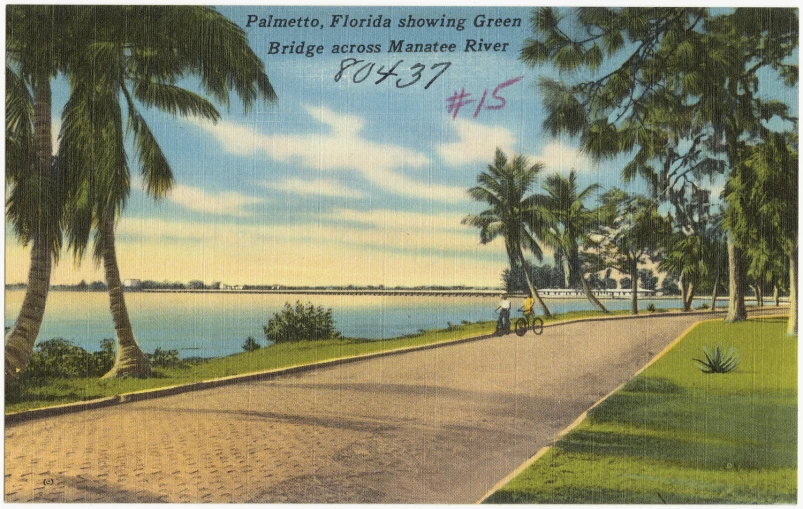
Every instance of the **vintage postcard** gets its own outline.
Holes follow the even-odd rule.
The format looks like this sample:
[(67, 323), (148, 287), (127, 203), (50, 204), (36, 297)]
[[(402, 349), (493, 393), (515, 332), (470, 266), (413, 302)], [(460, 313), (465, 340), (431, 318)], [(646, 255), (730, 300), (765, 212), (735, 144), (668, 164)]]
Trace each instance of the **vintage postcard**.
[(798, 9), (746, 7), (350, 6), (38, 5), (6, 5), (5, 190), (5, 373), (4, 500), (8, 502), (318, 503), (787, 504), (797, 503)]

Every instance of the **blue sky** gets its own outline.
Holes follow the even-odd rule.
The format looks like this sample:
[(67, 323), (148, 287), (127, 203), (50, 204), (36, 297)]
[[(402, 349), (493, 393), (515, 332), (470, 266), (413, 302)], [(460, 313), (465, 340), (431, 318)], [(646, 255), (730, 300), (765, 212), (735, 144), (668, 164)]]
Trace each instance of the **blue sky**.
[[(261, 57), (280, 100), (275, 105), (257, 104), (247, 116), (235, 100), (216, 125), (150, 111), (146, 116), (173, 169), (177, 185), (169, 197), (157, 203), (147, 198), (137, 177), (118, 229), (118, 254), (123, 278), (220, 281), (230, 284), (383, 284), (388, 286), (425, 284), (497, 286), (507, 263), (501, 241), (481, 247), (476, 230), (459, 224), (463, 215), (483, 210), (465, 195), (498, 146), (509, 154), (522, 153), (545, 165), (544, 175), (576, 169), (583, 185), (598, 183), (605, 189), (623, 185), (618, 176), (624, 160), (595, 163), (576, 151), (573, 139), (551, 137), (541, 129), (544, 113), (536, 84), (538, 77), (557, 75), (547, 67), (531, 69), (518, 61), (519, 50), (529, 33), (530, 8), (316, 7), (220, 7), (222, 13), (244, 28), (254, 51)], [(77, 267), (65, 256), (53, 276), (54, 284), (104, 278), (89, 259)], [(27, 272), (27, 255), (7, 231), (6, 281), (23, 281)], [(323, 28), (245, 28), (249, 14), (262, 18), (317, 18)], [(465, 18), (465, 30), (397, 28), (398, 19), (440, 18)], [(387, 53), (391, 39), (415, 43), (456, 43), (455, 53)], [(298, 54), (272, 55), (267, 52), (271, 42), (324, 45), (324, 53), (310, 58)], [(391, 19), (392, 28), (330, 28), (332, 14), (354, 18)], [(472, 22), (477, 15), (493, 18), (521, 18), (521, 28), (476, 28)], [(331, 55), (332, 45), (381, 44), (382, 52), (357, 55)], [(466, 39), (508, 44), (506, 52), (464, 52)], [(504, 108), (475, 110), (485, 91), (487, 105), (500, 105), (490, 97), (497, 85), (520, 76), (520, 80), (499, 91)], [(473, 101), (454, 114), (447, 111), (447, 98), (463, 89)], [(64, 82), (54, 86), (54, 123), (56, 127), (67, 92)], [(365, 59), (334, 82), (343, 57)], [(395, 76), (377, 85), (379, 67), (387, 69), (400, 60)], [(375, 64), (366, 80), (355, 84), (354, 71), (371, 62)], [(395, 79), (406, 84), (417, 67), (422, 69), (422, 79), (407, 88), (396, 88)], [(444, 67), (443, 62), (452, 63), (426, 91), (423, 85)]]

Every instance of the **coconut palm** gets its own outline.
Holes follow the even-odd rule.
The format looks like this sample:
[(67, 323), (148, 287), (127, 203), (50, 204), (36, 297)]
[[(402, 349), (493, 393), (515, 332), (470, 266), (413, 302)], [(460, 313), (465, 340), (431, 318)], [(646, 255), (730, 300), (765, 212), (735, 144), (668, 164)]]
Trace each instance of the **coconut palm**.
[(524, 250), (530, 251), (539, 261), (544, 257), (537, 241), (544, 223), (532, 196), (526, 196), (535, 183), (543, 165), (538, 163), (531, 165), (525, 156), (519, 155), (509, 160), (502, 150), (497, 148), (493, 163), (487, 166), (487, 171), (480, 173), (477, 177), (478, 186), (469, 189), (468, 194), (474, 200), (488, 204), (491, 207), (477, 215), (468, 215), (461, 222), (480, 229), (480, 243), (486, 244), (499, 237), (503, 237), (512, 273), (519, 268), (523, 269), (531, 296), (537, 300), (545, 316), (552, 315), (533, 284), (530, 268), (524, 256)]
[(607, 314), (607, 308), (594, 296), (589, 284), (584, 275), (580, 250), (580, 244), (590, 245), (594, 243), (589, 234), (597, 219), (597, 213), (587, 208), (584, 202), (591, 194), (599, 189), (599, 184), (592, 184), (579, 192), (576, 173), (573, 169), (567, 178), (557, 173), (547, 178), (542, 188), (546, 191), (546, 195), (536, 195), (536, 203), (543, 209), (547, 222), (542, 234), (545, 242), (557, 252), (562, 252), (566, 264), (568, 285), (571, 289), (581, 287), (585, 295), (594, 306)]
[(163, 110), (174, 115), (196, 116), (216, 121), (220, 116), (214, 105), (202, 96), (176, 85), (176, 81), (189, 75), (198, 76), (203, 91), (225, 105), (229, 103), (229, 91), (234, 90), (248, 112), (256, 99), (275, 100), (276, 95), (265, 73), (263, 64), (248, 45), (245, 32), (212, 8), (181, 6), (91, 6), (94, 30), (87, 44), (88, 50), (77, 65), (71, 80), (71, 97), (65, 108), (62, 126), (59, 159), (69, 181), (74, 182), (68, 202), (67, 238), (77, 260), (81, 258), (94, 231), (94, 261), (103, 264), (110, 297), (110, 307), (118, 342), (116, 363), (106, 377), (149, 376), (151, 370), (148, 360), (137, 344), (125, 304), (115, 246), (115, 226), (125, 206), (130, 190), (130, 174), (125, 147), (128, 133), (131, 137), (140, 166), (146, 192), (155, 199), (164, 197), (173, 186), (173, 173), (166, 158), (138, 106)]
[(49, 289), (52, 264), (58, 260), (62, 240), (60, 224), (62, 200), (59, 173), (52, 159), (51, 110), (51, 79), (66, 70), (68, 58), (76, 49), (75, 34), (79, 25), (76, 7), (15, 5), (7, 8), (6, 51), (6, 169), (7, 195), (6, 214), (20, 243), (31, 246), (31, 260), (26, 291), (20, 313), (5, 339), (5, 378), (12, 381), (28, 362), (42, 322)]

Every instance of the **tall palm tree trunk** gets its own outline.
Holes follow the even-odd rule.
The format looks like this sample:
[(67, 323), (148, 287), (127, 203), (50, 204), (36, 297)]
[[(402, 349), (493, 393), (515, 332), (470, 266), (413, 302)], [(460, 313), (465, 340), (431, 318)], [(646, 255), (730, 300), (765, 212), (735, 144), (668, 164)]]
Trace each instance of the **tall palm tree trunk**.
[(28, 283), (21, 310), (17, 319), (5, 340), (5, 377), (7, 382), (16, 378), (17, 374), (26, 366), (31, 356), (43, 319), (49, 288), (51, 269), (51, 257), (49, 245), (38, 236), (34, 238), (31, 250), (31, 262), (28, 277)]
[(756, 297), (756, 302), (759, 307), (763, 307), (764, 306), (763, 297), (763, 289), (761, 284), (757, 282), (754, 286), (754, 289)]
[(797, 258), (798, 254), (798, 249), (796, 245), (789, 255), (789, 275), (790, 279), (789, 296), (789, 316), (787, 330), (787, 334), (792, 335), (797, 335), (798, 331), (797, 322), (798, 314), (796, 302), (798, 262)]
[(571, 265), (569, 267), (569, 271), (575, 274), (575, 278), (579, 280), (583, 291), (587, 299), (599, 310), (604, 313), (609, 313), (608, 309), (597, 298), (593, 293), (588, 282), (583, 273), (579, 257), (579, 253), (573, 252), (571, 257), (572, 257)]
[[(44, 221), (53, 220), (47, 209), (52, 206), (51, 197), (45, 197), (40, 186), (39, 213), (32, 235), (31, 260), (28, 277), (28, 283), (20, 314), (5, 340), (5, 376), (6, 382), (15, 379), (17, 375), (28, 363), (42, 323), (50, 284), (52, 264), (51, 255), (51, 244), (46, 237), (49, 229)], [(34, 143), (36, 171), (41, 185), (45, 180), (50, 178), (52, 150), (51, 123), (51, 89), (48, 75), (44, 75), (34, 85)]]
[(103, 378), (118, 377), (133, 377), (142, 378), (150, 376), (152, 372), (150, 363), (140, 348), (135, 339), (126, 306), (116, 256), (114, 227), (114, 213), (110, 213), (103, 226), (103, 239), (102, 256), (110, 300), (110, 308), (114, 324), (117, 340), (117, 351), (115, 363), (112, 369)]
[(718, 295), (718, 288), (720, 280), (720, 275), (721, 274), (717, 273), (714, 284), (712, 292), (711, 305), (711, 311), (712, 313), (716, 311), (716, 306)]
[(524, 257), (523, 252), (519, 246), (518, 255), (524, 271), (527, 284), (530, 291), (530, 295), (537, 301), (542, 310), (545, 317), (551, 317), (552, 315), (549, 309), (540, 296), (531, 279), (530, 268)]
[(609, 311), (606, 307), (593, 293), (587, 280), (584, 276), (581, 276), (581, 282), (583, 291), (588, 300), (599, 310), (604, 313), (608, 313)]
[(683, 300), (683, 310), (689, 312), (687, 311), (691, 311), (694, 296), (695, 286), (693, 282), (689, 282), (684, 291)]
[(631, 301), (631, 314), (638, 314), (638, 265), (635, 259), (630, 263), (631, 283), (632, 294)]
[(690, 281), (682, 274), (680, 275), (681, 289), (681, 294), (683, 306), (683, 311), (687, 312), (691, 310), (695, 290), (695, 286), (694, 281)]
[(747, 314), (745, 304), (744, 283), (744, 270), (742, 264), (742, 252), (729, 234), (727, 242), (729, 269), (729, 301), (728, 312), (725, 321), (730, 322), (742, 321), (747, 319)]

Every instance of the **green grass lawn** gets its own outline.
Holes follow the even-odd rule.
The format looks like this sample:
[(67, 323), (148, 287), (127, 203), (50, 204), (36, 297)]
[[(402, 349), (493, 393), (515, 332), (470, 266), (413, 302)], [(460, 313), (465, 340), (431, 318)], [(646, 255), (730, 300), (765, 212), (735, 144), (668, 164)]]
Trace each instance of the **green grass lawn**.
[[(728, 325), (720, 321), (701, 323), (666, 355), (591, 412), (589, 417), (522, 473), (490, 497), (487, 503), (644, 503), (698, 504), (703, 503), (796, 503), (797, 492), (797, 337), (785, 336), (786, 319), (760, 319)], [(692, 359), (703, 357), (703, 346), (711, 347), (736, 348), (742, 364), (729, 374), (703, 374)]]
[[(93, 378), (53, 379), (14, 385), (6, 388), (5, 412), (15, 412), (30, 409), (101, 398), (138, 391), (185, 384), (234, 375), (251, 373), (389, 350), (430, 344), (492, 333), (495, 322), (482, 322), (454, 326), (449, 328), (428, 331), (406, 337), (384, 340), (366, 340), (350, 339), (288, 343), (264, 347), (256, 351), (195, 362), (185, 362), (180, 367), (155, 369), (155, 377), (148, 379), (112, 379), (104, 380)], [(593, 316), (605, 316), (596, 311), (579, 311), (554, 316), (544, 321), (551, 322)], [(609, 313), (614, 314), (628, 313), (623, 311)]]

